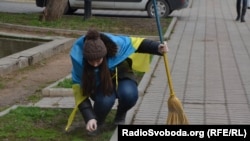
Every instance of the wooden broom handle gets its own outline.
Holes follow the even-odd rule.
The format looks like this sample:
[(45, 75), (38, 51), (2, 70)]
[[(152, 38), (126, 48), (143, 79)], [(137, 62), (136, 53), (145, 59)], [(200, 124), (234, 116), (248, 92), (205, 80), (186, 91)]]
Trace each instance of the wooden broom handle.
[(163, 54), (164, 60), (165, 68), (167, 76), (169, 86), (170, 90), (170, 94), (173, 95), (174, 95), (174, 91), (173, 87), (172, 80), (169, 67), (168, 62), (168, 58), (167, 53), (165, 53)]
[[(173, 85), (172, 82), (171, 78), (170, 71), (168, 63), (167, 53), (165, 53), (163, 54), (165, 67), (166, 68), (166, 72), (168, 80), (168, 82), (170, 90), (170, 95), (174, 95)], [(157, 25), (157, 27), (161, 43), (165, 43), (163, 42), (162, 31), (160, 23), (160, 20), (158, 15), (157, 8), (156, 0), (153, 0), (153, 4), (155, 12), (155, 17)]]

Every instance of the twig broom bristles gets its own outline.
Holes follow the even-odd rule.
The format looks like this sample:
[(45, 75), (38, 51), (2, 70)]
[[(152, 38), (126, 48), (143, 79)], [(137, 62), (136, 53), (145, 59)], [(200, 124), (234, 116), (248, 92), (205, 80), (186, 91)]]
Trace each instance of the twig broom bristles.
[[(168, 63), (168, 60), (167, 53), (164, 53), (163, 58), (164, 56), (164, 62), (166, 70), (170, 92), (170, 96), (168, 100), (168, 115), (166, 123), (169, 124), (174, 125), (189, 124), (188, 121), (188, 120), (183, 109), (183, 107), (181, 101), (177, 98), (173, 89), (172, 79), (171, 78), (170, 71)], [(153, 0), (154, 10), (155, 10), (155, 14), (158, 30), (161, 43), (163, 43), (162, 33), (161, 30), (160, 21), (158, 15), (156, 4), (156, 0)]]
[(170, 70), (168, 66), (168, 62), (166, 52), (164, 55), (164, 61), (167, 75), (168, 79), (169, 86), (170, 92), (170, 96), (168, 100), (168, 113), (167, 122), (165, 123), (174, 125), (183, 124), (188, 124), (188, 121), (183, 109), (183, 107), (181, 101), (177, 98), (173, 89), (173, 87), (170, 73), (169, 69)]

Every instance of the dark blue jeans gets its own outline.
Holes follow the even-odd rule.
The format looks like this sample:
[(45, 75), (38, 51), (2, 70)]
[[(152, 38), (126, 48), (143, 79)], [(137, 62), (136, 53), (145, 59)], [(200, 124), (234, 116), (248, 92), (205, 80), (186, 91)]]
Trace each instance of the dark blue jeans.
[(124, 112), (126, 112), (133, 107), (136, 103), (138, 99), (138, 91), (137, 84), (135, 81), (128, 79), (122, 79), (124, 80), (119, 80), (118, 85), (117, 91), (115, 91), (111, 94), (113, 95), (107, 96), (103, 95), (101, 92), (97, 92), (93, 97), (91, 97), (94, 102), (94, 111), (97, 117), (98, 123), (103, 123), (106, 117), (111, 110), (114, 105), (116, 99), (118, 99), (118, 108)]

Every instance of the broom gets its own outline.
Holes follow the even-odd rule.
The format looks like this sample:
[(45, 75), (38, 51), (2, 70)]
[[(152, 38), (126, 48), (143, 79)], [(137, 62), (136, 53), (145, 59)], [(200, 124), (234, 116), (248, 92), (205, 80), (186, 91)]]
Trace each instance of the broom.
[[(170, 91), (170, 96), (168, 100), (168, 115), (166, 123), (168, 124), (175, 125), (184, 124), (188, 124), (188, 120), (184, 112), (184, 110), (181, 102), (176, 96), (174, 91), (169, 68), (168, 61), (167, 53), (165, 53), (163, 54), (165, 67), (168, 80), (169, 87)], [(155, 10), (155, 14), (157, 25), (158, 30), (161, 43), (163, 43), (162, 33), (161, 29), (160, 22), (158, 15), (156, 4), (156, 0), (153, 0), (154, 10)]]

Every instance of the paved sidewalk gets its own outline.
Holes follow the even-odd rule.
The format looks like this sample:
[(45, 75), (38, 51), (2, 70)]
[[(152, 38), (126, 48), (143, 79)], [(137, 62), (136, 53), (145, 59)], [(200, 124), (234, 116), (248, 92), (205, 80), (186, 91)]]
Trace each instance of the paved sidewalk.
[[(250, 124), (250, 50), (250, 14), (248, 10), (245, 17), (247, 22), (243, 23), (234, 21), (236, 15), (235, 0), (192, 0), (190, 7), (179, 12), (173, 14), (178, 20), (168, 43), (170, 50), (168, 54), (169, 62), (171, 65), (171, 72), (174, 88), (177, 96), (182, 102), (190, 124)], [(169, 96), (169, 92), (163, 58), (162, 58), (155, 69), (153, 76), (134, 116), (132, 124), (166, 124), (167, 114), (168, 110), (167, 103)]]

